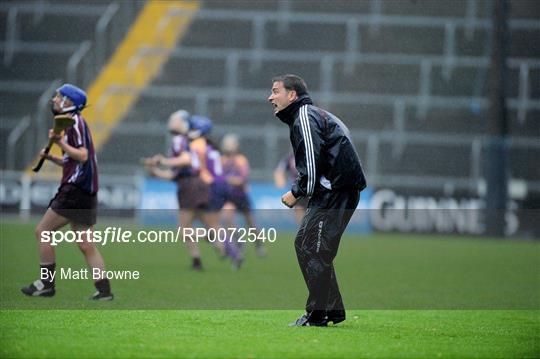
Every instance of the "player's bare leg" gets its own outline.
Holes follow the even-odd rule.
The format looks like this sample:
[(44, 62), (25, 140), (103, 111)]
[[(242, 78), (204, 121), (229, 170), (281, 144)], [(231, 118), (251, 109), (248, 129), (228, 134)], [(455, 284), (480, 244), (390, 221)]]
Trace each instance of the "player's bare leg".
[[(94, 284), (97, 290), (92, 296), (91, 299), (98, 300), (112, 300), (113, 296), (111, 292), (109, 280), (103, 277), (102, 273), (105, 269), (104, 259), (98, 249), (92, 241), (92, 236), (93, 226), (72, 222), (71, 223), (71, 228), (83, 242), (78, 242), (79, 249), (83, 254), (94, 279)], [(99, 270), (98, 275), (94, 277), (94, 268)]]
[(222, 210), (223, 214), (222, 216), (225, 224), (228, 228), (234, 228), (236, 225), (235, 220), (234, 222), (236, 208), (233, 203), (229, 202), (226, 202)]
[(50, 242), (42, 242), (42, 236), (43, 232), (50, 231), (55, 231), (61, 228), (69, 223), (69, 219), (66, 218), (58, 214), (49, 208), (44, 215), (41, 220), (38, 224), (35, 229), (35, 234), (38, 245), (40, 261), (41, 264), (51, 264), (55, 263), (55, 252), (53, 247)]
[[(235, 217), (237, 208), (236, 208), (235, 204), (231, 202), (226, 202), (222, 210), (223, 214), (222, 217), (224, 221), (227, 228), (236, 228), (237, 224), (235, 222)], [(233, 265), (233, 268), (236, 269), (241, 265), (244, 259), (244, 251), (245, 249), (243, 243), (238, 243), (236, 238), (230, 238), (232, 245), (236, 246), (237, 251), (236, 256), (236, 264)], [(248, 222), (246, 218), (246, 223), (248, 228), (253, 228), (253, 221)]]
[[(200, 214), (200, 219), (206, 228), (215, 230), (216, 235), (220, 226), (220, 211), (202, 211)], [(225, 255), (225, 248), (223, 243), (219, 241), (215, 238), (211, 244), (223, 255)]]
[[(92, 226), (89, 227), (86, 225), (74, 223), (72, 221), (71, 226), (72, 230), (79, 235), (82, 241), (78, 243), (79, 249), (83, 254), (88, 265), (89, 269), (98, 268), (100, 271), (100, 273), (105, 270), (105, 266), (103, 258), (99, 251), (91, 240), (91, 234), (93, 230)], [(102, 279), (101, 277), (95, 281)]]
[[(228, 256), (231, 258), (233, 265), (233, 269), (235, 270), (239, 269), (242, 263), (242, 258), (236, 245), (231, 238), (226, 238), (224, 243), (219, 241), (216, 237), (212, 244), (219, 250), (222, 256)], [(221, 211), (206, 211), (201, 214), (201, 220), (207, 229), (214, 229), (217, 235), (220, 225)]]
[[(244, 217), (248, 228), (256, 228), (254, 219), (252, 214), (251, 211), (246, 209), (242, 211)], [(256, 252), (259, 257), (264, 257), (267, 255), (266, 250), (263, 244), (263, 241), (259, 238), (258, 237), (255, 243), (256, 247)]]
[[(192, 260), (192, 265), (193, 269), (200, 270), (202, 269), (202, 265), (200, 257), (200, 251), (198, 243), (187, 239), (183, 239), (185, 244), (188, 249), (190, 256)], [(179, 218), (178, 222), (179, 222), (181, 228), (191, 228), (192, 225), (195, 218), (196, 214), (193, 210), (179, 210)]]

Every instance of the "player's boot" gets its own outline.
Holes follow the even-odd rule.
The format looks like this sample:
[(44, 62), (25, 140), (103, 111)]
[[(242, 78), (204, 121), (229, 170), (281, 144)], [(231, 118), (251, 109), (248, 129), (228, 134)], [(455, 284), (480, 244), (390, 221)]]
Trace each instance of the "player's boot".
[(112, 300), (114, 299), (114, 295), (110, 292), (107, 293), (105, 292), (96, 291), (90, 298), (91, 300), (108, 301)]
[(97, 290), (90, 298), (91, 300), (108, 301), (113, 300), (114, 297), (111, 291), (110, 281), (106, 278), (102, 278), (104, 279), (97, 280), (94, 284)]
[(45, 283), (39, 279), (31, 284), (25, 287), (21, 288), (21, 292), (26, 295), (30, 296), (34, 296), (51, 297), (55, 295), (55, 287), (49, 283)]

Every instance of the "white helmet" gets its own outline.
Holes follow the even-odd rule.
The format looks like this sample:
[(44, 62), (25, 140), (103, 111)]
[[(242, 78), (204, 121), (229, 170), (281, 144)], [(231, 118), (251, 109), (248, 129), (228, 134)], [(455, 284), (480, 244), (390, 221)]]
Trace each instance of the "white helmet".
[(190, 115), (187, 111), (183, 110), (178, 110), (169, 116), (168, 126), (168, 130), (173, 133), (180, 134), (187, 134), (189, 130), (189, 124), (188, 119)]

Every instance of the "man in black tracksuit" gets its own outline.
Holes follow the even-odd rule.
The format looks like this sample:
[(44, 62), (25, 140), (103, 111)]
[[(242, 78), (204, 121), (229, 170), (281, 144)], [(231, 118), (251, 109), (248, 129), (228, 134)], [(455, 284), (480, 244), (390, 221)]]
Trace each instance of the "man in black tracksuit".
[(289, 207), (293, 207), (300, 198), (310, 197), (308, 207), (295, 239), (295, 247), (299, 264), (310, 294), (306, 304), (306, 313), (290, 325), (297, 326), (326, 326), (328, 322), (338, 323), (345, 320), (345, 312), (333, 265), (341, 237), (359, 201), (360, 193), (367, 185), (358, 155), (350, 138), (349, 130), (335, 115), (314, 106), (308, 94), (305, 82), (297, 75), (283, 75), (272, 79), (272, 93), (268, 99), (273, 105), (276, 116), (289, 126), (291, 143), (293, 148), (298, 176), (290, 191), (283, 195), (282, 202)]

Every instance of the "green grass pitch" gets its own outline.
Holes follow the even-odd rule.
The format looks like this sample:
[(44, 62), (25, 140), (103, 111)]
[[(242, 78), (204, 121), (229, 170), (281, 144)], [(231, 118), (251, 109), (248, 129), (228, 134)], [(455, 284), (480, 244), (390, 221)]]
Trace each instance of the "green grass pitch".
[[(202, 245), (204, 273), (190, 272), (187, 256), (181, 244), (129, 245), (108, 245), (100, 248), (110, 269), (137, 269), (142, 273), (139, 280), (113, 282), (115, 302), (93, 303), (86, 299), (93, 291), (90, 280), (61, 280), (57, 282), (57, 295), (53, 298), (26, 298), (19, 293), (19, 287), (35, 279), (37, 272), (37, 254), (32, 225), (2, 221), (0, 251), (0, 357), (238, 357), (242, 358), (291, 357), (476, 357), (481, 358), (540, 357), (540, 244), (535, 242), (503, 241), (458, 237), (377, 234), (365, 237), (344, 236), (335, 265), (348, 313), (348, 319), (344, 323), (326, 328), (291, 328), (286, 325), (301, 314), (306, 292), (295, 258), (291, 233), (279, 233), (278, 242), (268, 246), (268, 257), (261, 259), (256, 257), (252, 247), (248, 247), (245, 266), (238, 272), (232, 272), (227, 261), (220, 261), (208, 245)], [(58, 246), (58, 266), (82, 268), (85, 262), (74, 244)]]

